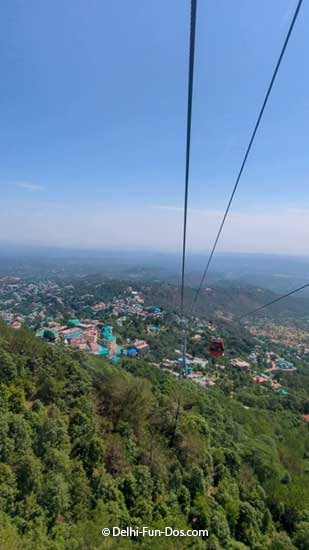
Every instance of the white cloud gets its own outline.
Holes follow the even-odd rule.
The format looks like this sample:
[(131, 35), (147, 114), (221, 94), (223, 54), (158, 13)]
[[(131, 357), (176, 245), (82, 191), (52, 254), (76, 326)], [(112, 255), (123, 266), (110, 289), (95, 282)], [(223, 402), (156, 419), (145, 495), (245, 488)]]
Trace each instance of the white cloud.
[(41, 185), (35, 184), (28, 182), (20, 182), (16, 183), (16, 186), (20, 188), (25, 189), (30, 192), (41, 192), (45, 190), (45, 187)]

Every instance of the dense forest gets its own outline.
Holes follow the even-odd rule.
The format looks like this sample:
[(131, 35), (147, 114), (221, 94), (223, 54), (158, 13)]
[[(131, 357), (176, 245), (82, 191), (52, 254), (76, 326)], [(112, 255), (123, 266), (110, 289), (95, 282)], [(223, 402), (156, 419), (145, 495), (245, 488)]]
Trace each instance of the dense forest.
[[(270, 404), (255, 399), (256, 405), (250, 408), (218, 389), (206, 390), (188, 381), (181, 381), (142, 360), (124, 360), (115, 367), (103, 359), (40, 342), (29, 330), (12, 331), (2, 324), (0, 332), (0, 550), (90, 550), (115, 548), (229, 550), (309, 550), (309, 430), (298, 411), (284, 406), (279, 400)], [(209, 538), (102, 538), (101, 529), (113, 526), (141, 526), (209, 529)]]

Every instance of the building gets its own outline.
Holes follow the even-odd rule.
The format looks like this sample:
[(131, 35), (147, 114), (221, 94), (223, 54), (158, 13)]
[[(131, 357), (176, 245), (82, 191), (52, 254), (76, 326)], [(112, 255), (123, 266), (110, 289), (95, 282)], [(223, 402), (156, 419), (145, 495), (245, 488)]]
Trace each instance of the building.
[(69, 332), (69, 333), (65, 335), (66, 341), (67, 339), (70, 343), (71, 340), (79, 339), (82, 335), (83, 334), (82, 331), (78, 330), (78, 331)]
[(86, 337), (88, 342), (91, 343), (96, 343), (97, 341), (97, 336), (98, 338), (97, 331), (95, 329), (91, 329), (84, 332), (85, 336)]
[(208, 362), (207, 360), (202, 358), (196, 357), (192, 359), (192, 364), (199, 367), (203, 367), (202, 368), (207, 366)]
[(160, 328), (156, 326), (149, 326), (147, 330), (148, 332), (156, 334), (157, 333), (160, 331)]
[(108, 350), (109, 352), (108, 348), (107, 348), (103, 346), (99, 345), (98, 355), (103, 356), (107, 356), (108, 354)]
[(268, 379), (262, 376), (255, 376), (254, 375), (253, 380), (259, 384), (262, 384), (268, 381)]
[(92, 308), (94, 312), (98, 312), (103, 310), (106, 309), (106, 304), (104, 302), (100, 302), (100, 303), (95, 304)]
[(126, 350), (126, 355), (130, 357), (135, 357), (138, 353), (137, 349), (135, 347), (131, 347)]
[(16, 321), (15, 319), (15, 321), (11, 323), (10, 327), (14, 329), (20, 329), (22, 327), (22, 323), (20, 321)]
[(250, 365), (249, 363), (243, 360), (237, 359), (232, 359), (230, 362), (231, 365), (240, 369), (244, 372), (248, 372)]
[(74, 318), (73, 319), (69, 319), (68, 323), (73, 326), (76, 327), (78, 327), (80, 324), (79, 320)]
[(154, 306), (150, 306), (149, 308), (148, 306), (148, 311), (152, 313), (157, 315), (162, 313), (162, 311), (160, 307)]
[(117, 354), (118, 348), (115, 335), (114, 337), (113, 334), (113, 327), (109, 325), (105, 325), (103, 328), (102, 333), (102, 339), (103, 347), (107, 348), (108, 350), (108, 357), (112, 357)]
[(283, 370), (296, 370), (293, 363), (280, 358), (280, 359), (276, 361), (276, 366)]
[(88, 343), (88, 346), (90, 353), (99, 354), (100, 350), (100, 349), (99, 345), (95, 342), (90, 342), (92, 343)]
[(149, 352), (149, 346), (146, 342), (142, 340), (136, 339), (133, 343), (133, 347), (135, 347), (138, 352), (138, 353), (142, 354), (147, 352), (148, 350)]

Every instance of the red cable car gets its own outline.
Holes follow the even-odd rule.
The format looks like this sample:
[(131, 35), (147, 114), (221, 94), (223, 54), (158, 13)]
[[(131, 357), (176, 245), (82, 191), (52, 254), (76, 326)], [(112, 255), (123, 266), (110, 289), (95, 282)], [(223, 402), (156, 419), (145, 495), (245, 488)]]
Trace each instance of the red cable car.
[(221, 338), (211, 338), (209, 344), (209, 351), (211, 356), (214, 357), (220, 357), (224, 355), (224, 340)]

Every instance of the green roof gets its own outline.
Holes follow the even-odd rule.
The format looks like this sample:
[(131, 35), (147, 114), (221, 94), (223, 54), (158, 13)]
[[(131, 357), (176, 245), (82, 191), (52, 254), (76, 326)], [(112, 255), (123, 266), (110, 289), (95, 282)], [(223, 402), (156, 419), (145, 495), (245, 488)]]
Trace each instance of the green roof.
[(103, 340), (112, 341), (116, 339), (112, 334), (107, 334), (103, 335)]
[(98, 354), (100, 355), (104, 355), (103, 356), (108, 354), (108, 350), (107, 348), (103, 346), (99, 346), (99, 350)]

